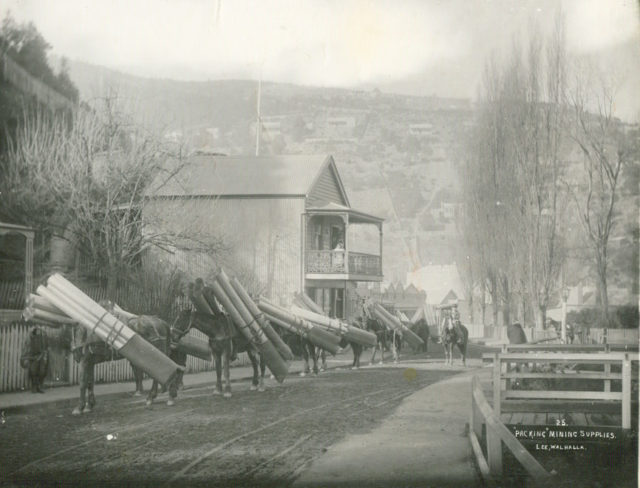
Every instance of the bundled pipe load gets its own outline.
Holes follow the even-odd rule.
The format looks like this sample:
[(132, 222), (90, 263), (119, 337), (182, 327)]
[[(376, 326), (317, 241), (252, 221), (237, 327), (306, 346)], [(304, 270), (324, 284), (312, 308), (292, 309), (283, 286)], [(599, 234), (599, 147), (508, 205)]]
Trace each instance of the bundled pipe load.
[(272, 303), (263, 297), (260, 297), (258, 304), (259, 309), (264, 312), (271, 321), (276, 324), (305, 338), (315, 346), (319, 347), (335, 355), (340, 349), (340, 338), (335, 335), (296, 316), (287, 310)]
[(383, 311), (386, 311), (378, 303), (374, 303), (370, 310), (373, 316), (383, 324), (388, 330), (392, 331), (398, 328), (397, 324), (394, 322), (393, 317), (385, 315)]
[(223, 269), (216, 276), (212, 286), (212, 290), (215, 296), (225, 308), (238, 328), (249, 341), (257, 347), (270, 370), (276, 378), (278, 382), (282, 382), (286, 376), (288, 371), (288, 366), (244, 304), (231, 285)]
[(211, 361), (212, 357), (211, 349), (208, 342), (202, 339), (187, 334), (181, 338), (176, 347), (178, 351), (207, 361)]
[(404, 339), (413, 347), (418, 347), (424, 344), (424, 341), (397, 318), (395, 317), (385, 309), (378, 303), (374, 303), (374, 311), (380, 319), (388, 325), (393, 330), (398, 330), (402, 331)]
[(410, 320), (411, 324), (415, 324), (419, 321), (424, 318), (425, 322), (426, 320), (426, 316), (423, 307), (419, 307), (414, 314)]
[(141, 369), (162, 384), (168, 384), (182, 368), (113, 315), (98, 304), (67, 280), (57, 273), (48, 278), (46, 285), (40, 285), (35, 292), (68, 317), (96, 335), (133, 364)]
[(204, 296), (203, 291), (204, 288), (202, 282), (197, 279), (195, 285), (190, 283), (189, 286), (189, 297), (191, 301), (194, 305), (198, 312), (206, 314), (213, 316), (214, 314), (213, 310)]
[(304, 308), (293, 306), (291, 310), (293, 314), (303, 318), (306, 320), (326, 326), (337, 332), (348, 341), (357, 343), (367, 347), (374, 347), (377, 343), (375, 334), (352, 326), (342, 322), (337, 319), (332, 319), (324, 315), (319, 314)]
[(314, 301), (305, 293), (296, 293), (295, 296), (298, 299), (310, 310), (319, 314), (324, 315), (324, 312), (320, 306)]
[(282, 357), (286, 360), (293, 360), (294, 356), (291, 350), (288, 346), (271, 326), (255, 303), (238, 280), (235, 277), (230, 280), (231, 285), (254, 318), (259, 324), (269, 339), (274, 345)]
[(30, 293), (25, 302), (25, 307), (22, 312), (22, 317), (27, 321), (38, 321), (48, 326), (56, 328), (66, 324), (74, 324), (76, 321), (68, 317), (65, 313), (43, 297)]

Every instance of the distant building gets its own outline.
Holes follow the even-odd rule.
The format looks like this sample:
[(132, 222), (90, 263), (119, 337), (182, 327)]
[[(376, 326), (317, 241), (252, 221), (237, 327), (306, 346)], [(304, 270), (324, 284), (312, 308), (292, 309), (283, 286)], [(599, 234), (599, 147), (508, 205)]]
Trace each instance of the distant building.
[(436, 306), (457, 302), (459, 306), (461, 317), (466, 318), (468, 314), (466, 301), (465, 290), (456, 265), (431, 265), (425, 266), (407, 274), (406, 281), (418, 290), (426, 293), (426, 304)]

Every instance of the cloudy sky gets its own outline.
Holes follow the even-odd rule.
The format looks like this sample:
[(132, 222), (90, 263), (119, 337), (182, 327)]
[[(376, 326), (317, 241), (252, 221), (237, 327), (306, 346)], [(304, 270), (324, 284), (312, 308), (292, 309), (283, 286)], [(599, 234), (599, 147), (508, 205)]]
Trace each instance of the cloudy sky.
[(543, 27), (551, 24), (556, 10), (561, 6), (567, 18), (567, 47), (572, 54), (600, 58), (609, 63), (617, 63), (622, 93), (633, 94), (623, 105), (633, 115), (640, 115), (636, 93), (640, 87), (640, 14), (637, 0), (299, 0), (62, 0), (50, 1), (4, 0), (0, 5), (0, 14), (9, 9), (17, 20), (34, 22), (57, 54), (143, 76), (198, 80), (224, 78), (256, 78), (310, 85), (353, 87), (379, 86), (386, 91), (473, 98), (485, 57), (492, 52), (508, 49), (515, 34), (523, 35), (536, 20)]

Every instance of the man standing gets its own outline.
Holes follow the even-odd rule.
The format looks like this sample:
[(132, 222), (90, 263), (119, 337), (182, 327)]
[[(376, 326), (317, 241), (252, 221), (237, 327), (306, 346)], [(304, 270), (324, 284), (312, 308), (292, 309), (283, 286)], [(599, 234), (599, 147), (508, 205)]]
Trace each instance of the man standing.
[(47, 336), (41, 328), (36, 326), (30, 332), (23, 346), (21, 360), (21, 366), (28, 370), (29, 379), (31, 384), (31, 393), (44, 393), (42, 388), (44, 380), (48, 371), (49, 360), (48, 353), (48, 345)]

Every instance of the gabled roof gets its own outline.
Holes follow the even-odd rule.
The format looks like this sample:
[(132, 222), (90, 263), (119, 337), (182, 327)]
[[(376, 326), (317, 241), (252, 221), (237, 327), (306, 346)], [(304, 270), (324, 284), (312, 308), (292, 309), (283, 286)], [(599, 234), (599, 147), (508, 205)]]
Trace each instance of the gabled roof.
[(311, 207), (307, 208), (307, 213), (324, 213), (329, 214), (333, 213), (337, 214), (344, 213), (349, 213), (351, 222), (383, 222), (385, 219), (352, 208), (331, 202), (322, 207)]
[(441, 304), (443, 300), (447, 299), (450, 292), (454, 293), (457, 299), (464, 300), (465, 294), (464, 287), (456, 265), (428, 265), (411, 272), (407, 273), (407, 282), (414, 285), (418, 290), (425, 291), (427, 295), (426, 300), (427, 304)]
[[(336, 176), (338, 174), (333, 157), (329, 155), (299, 155), (254, 157), (250, 156), (225, 156), (202, 154), (197, 154), (189, 157), (183, 169), (165, 185), (152, 185), (152, 189), (147, 193), (148, 197), (190, 196), (286, 196), (307, 197), (320, 175), (329, 165)], [(347, 203), (346, 193), (338, 175), (337, 179), (338, 183)]]

